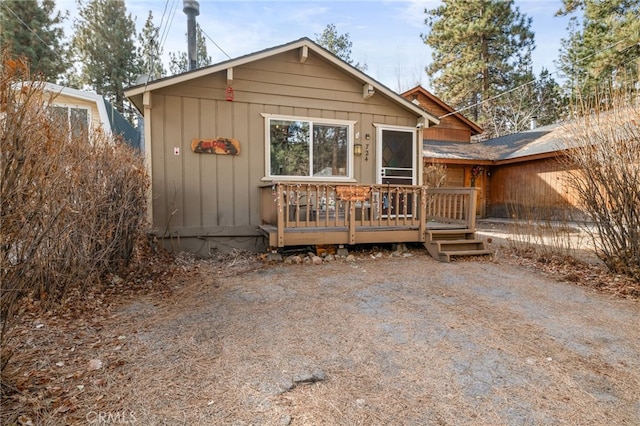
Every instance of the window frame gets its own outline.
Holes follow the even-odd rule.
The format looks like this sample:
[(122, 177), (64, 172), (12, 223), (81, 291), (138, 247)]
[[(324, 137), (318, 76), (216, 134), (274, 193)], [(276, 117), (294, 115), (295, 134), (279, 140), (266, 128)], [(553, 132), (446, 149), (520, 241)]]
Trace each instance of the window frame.
[(69, 103), (60, 103), (54, 102), (50, 104), (50, 108), (65, 108), (67, 111), (66, 117), (67, 121), (67, 127), (70, 135), (72, 134), (71, 129), (72, 131), (71, 110), (73, 109), (82, 110), (86, 111), (87, 115), (87, 132), (89, 135), (92, 131), (92, 109), (88, 106)]
[[(355, 129), (355, 125), (358, 121), (352, 120), (330, 119), (315, 117), (261, 113), (264, 119), (265, 165), (265, 178), (262, 180), (277, 181), (297, 181), (324, 182), (328, 181), (345, 182), (354, 182), (354, 157), (353, 152)], [(304, 176), (288, 175), (271, 175), (271, 121), (287, 121), (308, 122), (310, 137), (313, 135), (313, 125), (343, 126), (347, 128), (347, 156), (346, 163), (347, 173), (343, 176), (313, 176), (311, 173), (313, 165), (313, 143), (309, 143), (309, 174)]]

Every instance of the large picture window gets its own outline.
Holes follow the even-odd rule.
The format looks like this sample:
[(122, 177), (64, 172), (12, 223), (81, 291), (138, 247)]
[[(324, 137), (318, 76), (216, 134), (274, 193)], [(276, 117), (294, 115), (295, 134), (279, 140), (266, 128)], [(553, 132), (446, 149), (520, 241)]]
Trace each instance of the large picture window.
[(272, 116), (267, 118), (268, 148), (268, 177), (293, 177), (345, 179), (351, 178), (351, 153), (353, 126), (353, 122), (328, 120), (306, 119)]

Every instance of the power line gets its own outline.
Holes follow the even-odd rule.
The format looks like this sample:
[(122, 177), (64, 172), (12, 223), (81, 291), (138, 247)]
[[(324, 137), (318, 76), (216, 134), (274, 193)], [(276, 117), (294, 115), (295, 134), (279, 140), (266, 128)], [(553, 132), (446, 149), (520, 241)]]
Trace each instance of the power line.
[[(169, 14), (171, 16), (169, 17), (164, 31), (160, 37), (160, 46), (161, 50), (164, 50), (164, 46), (166, 42), (172, 23), (176, 13), (178, 4), (178, 0), (175, 0), (171, 7), (173, 8), (173, 11), (170, 10)], [(168, 3), (169, 0), (167, 0)], [(163, 15), (164, 17), (164, 12)]]
[(200, 29), (205, 36), (224, 54), (228, 59), (232, 59), (231, 58), (216, 42), (200, 27)]
[(20, 23), (32, 33), (36, 36), (36, 38), (42, 42), (47, 48), (51, 49), (51, 46), (46, 42), (27, 24), (4, 2), (3, 1), (3, 6), (12, 14), (17, 18)]
[[(454, 111), (446, 114), (442, 116), (438, 117), (438, 120), (467, 110), (503, 96), (537, 81), (535, 79), (530, 81), (513, 88), (489, 98), (468, 106)], [(587, 59), (612, 48), (627, 40), (631, 38), (631, 36), (628, 36), (618, 41), (591, 54), (581, 59), (577, 62), (579, 63)], [(551, 75), (559, 73), (559, 70), (549, 73)], [(625, 48), (625, 50), (629, 48), (634, 46), (636, 44), (632, 44), (630, 47)]]

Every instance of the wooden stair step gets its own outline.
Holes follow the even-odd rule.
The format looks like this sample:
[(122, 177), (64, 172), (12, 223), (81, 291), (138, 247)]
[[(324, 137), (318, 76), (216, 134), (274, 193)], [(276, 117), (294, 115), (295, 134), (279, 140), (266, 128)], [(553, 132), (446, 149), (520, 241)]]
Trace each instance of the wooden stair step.
[(475, 239), (475, 231), (471, 230), (438, 230), (439, 232), (427, 231), (429, 241), (447, 240), (464, 239)]
[(489, 255), (493, 255), (493, 251), (488, 249), (481, 249), (477, 250), (473, 250), (453, 251), (444, 251), (440, 252), (440, 260), (444, 261), (449, 262), (452, 256), (472, 256)]

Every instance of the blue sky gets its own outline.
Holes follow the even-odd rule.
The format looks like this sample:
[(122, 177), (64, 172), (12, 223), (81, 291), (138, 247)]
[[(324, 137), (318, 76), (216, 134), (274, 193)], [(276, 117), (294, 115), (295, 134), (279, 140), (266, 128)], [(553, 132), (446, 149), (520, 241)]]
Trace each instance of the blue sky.
[[(429, 81), (423, 69), (431, 62), (431, 50), (421, 41), (420, 34), (426, 32), (424, 9), (436, 8), (440, 0), (388, 1), (244, 1), (199, 0), (201, 13), (196, 19), (207, 35), (232, 58), (306, 37), (314, 40), (328, 24), (334, 24), (340, 34), (348, 33), (352, 44), (352, 60), (368, 65), (367, 74), (394, 90), (402, 91), (413, 87), (417, 81), (429, 89)], [(534, 69), (537, 75), (543, 67), (552, 72), (556, 70), (554, 62), (557, 58), (561, 38), (566, 36), (568, 18), (553, 17), (561, 5), (561, 0), (516, 0), (515, 5), (525, 14), (533, 19), (532, 27), (536, 37), (536, 48), (533, 55)], [(143, 27), (149, 10), (153, 11), (155, 24), (162, 24), (161, 34), (165, 34), (164, 49), (165, 56), (171, 51), (186, 51), (186, 15), (182, 12), (183, 0), (126, 0), (127, 9), (136, 19), (137, 31)], [(228, 58), (208, 39), (207, 48), (215, 63)], [(58, 0), (58, 8), (70, 10), (72, 20), (76, 8), (74, 0)]]

